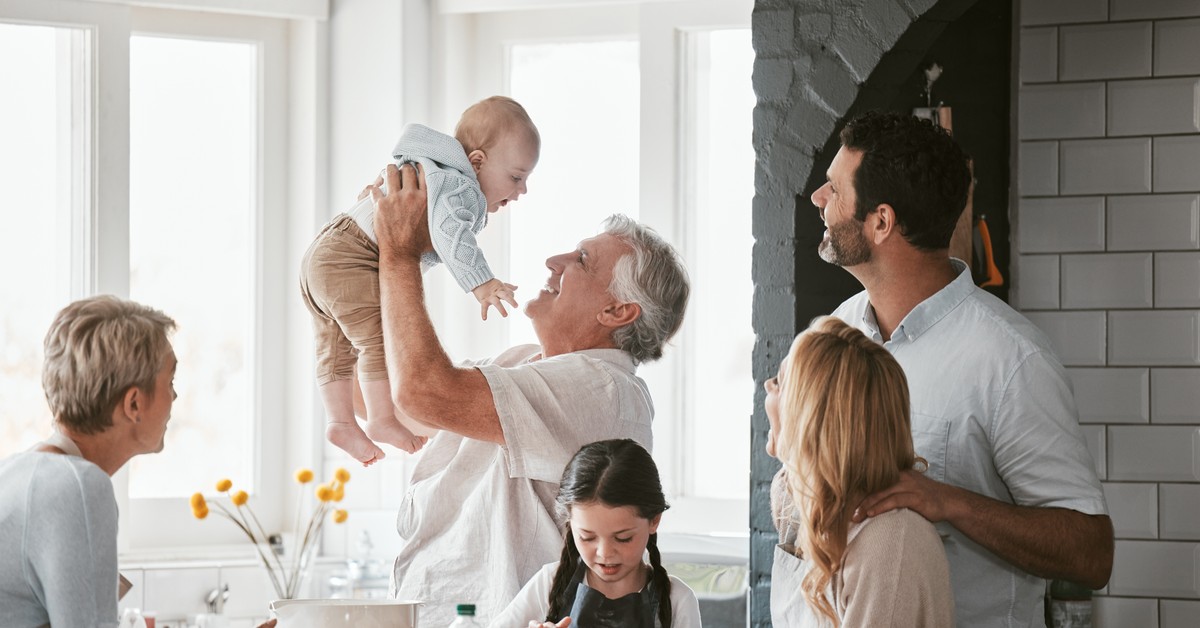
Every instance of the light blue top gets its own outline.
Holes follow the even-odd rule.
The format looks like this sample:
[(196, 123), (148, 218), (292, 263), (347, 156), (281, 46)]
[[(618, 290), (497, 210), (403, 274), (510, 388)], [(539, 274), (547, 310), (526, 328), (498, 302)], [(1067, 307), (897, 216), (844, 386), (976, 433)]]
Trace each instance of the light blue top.
[[(481, 190), (473, 167), (461, 144), (453, 137), (419, 124), (408, 124), (393, 150), (395, 164), (420, 163), (424, 171), (428, 202), (428, 222), (434, 251), (422, 256), (422, 271), (440, 262), (444, 263), (462, 289), (469, 291), (495, 277), (474, 237), (487, 225), (487, 202)], [(369, 195), (347, 212), (374, 242), (374, 203)]]
[(55, 627), (114, 627), (118, 625), (117, 507), (110, 477), (96, 465), (77, 456), (29, 451), (16, 454), (0, 461), (0, 627), (29, 628), (49, 624)]
[[(901, 322), (888, 342), (884, 342), (865, 290), (842, 304), (833, 314), (861, 330), (892, 353), (907, 374), (912, 404), (912, 429), (916, 453), (928, 460), (930, 477), (1014, 505), (1072, 509), (1087, 514), (1107, 514), (1103, 493), (1091, 456), (1081, 432), (1073, 396), (1063, 368), (1042, 331), (1002, 301), (974, 285), (969, 269), (960, 260), (952, 260), (960, 274), (954, 281), (912, 310)], [(954, 591), (956, 621), (960, 627), (1043, 626), (1044, 580), (1023, 572), (979, 546), (946, 523), (937, 525), (944, 538)]]

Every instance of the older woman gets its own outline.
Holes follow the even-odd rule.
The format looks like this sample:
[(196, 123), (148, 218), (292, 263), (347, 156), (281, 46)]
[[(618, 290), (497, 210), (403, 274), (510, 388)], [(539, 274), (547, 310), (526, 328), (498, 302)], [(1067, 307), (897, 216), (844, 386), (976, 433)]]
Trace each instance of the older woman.
[(74, 302), (58, 313), (44, 341), (43, 387), (54, 418), (55, 435), (32, 449), (0, 461), (0, 571), (0, 625), (28, 627), (50, 624), (55, 627), (116, 626), (118, 621), (117, 508), (110, 477), (135, 455), (161, 451), (175, 395), (172, 384), (177, 362), (168, 336), (176, 323), (158, 310), (110, 296), (98, 296)]
[(771, 612), (775, 627), (832, 625), (837, 626), (953, 627), (953, 605), (948, 566), (942, 543), (933, 525), (917, 513), (902, 508), (854, 524), (850, 518), (863, 498), (898, 482), (901, 472), (925, 464), (915, 455), (910, 430), (910, 405), (905, 374), (889, 352), (837, 318), (819, 318), (796, 339), (776, 378), (766, 381), (766, 409), (771, 426), (766, 452), (784, 462), (772, 491), (772, 505), (783, 543), (776, 550), (771, 587)]

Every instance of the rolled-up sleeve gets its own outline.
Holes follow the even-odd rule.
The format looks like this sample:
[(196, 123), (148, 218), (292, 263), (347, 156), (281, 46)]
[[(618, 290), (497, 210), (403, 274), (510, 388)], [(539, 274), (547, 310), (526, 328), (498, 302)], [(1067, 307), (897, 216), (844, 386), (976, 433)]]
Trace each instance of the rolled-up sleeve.
[(1074, 401), (1065, 373), (1058, 362), (1044, 352), (1032, 352), (1017, 366), (1000, 396), (991, 435), (997, 472), (1004, 480), (1016, 505), (1067, 508), (1087, 514), (1107, 514), (1106, 505), (1093, 460), (1079, 425)]

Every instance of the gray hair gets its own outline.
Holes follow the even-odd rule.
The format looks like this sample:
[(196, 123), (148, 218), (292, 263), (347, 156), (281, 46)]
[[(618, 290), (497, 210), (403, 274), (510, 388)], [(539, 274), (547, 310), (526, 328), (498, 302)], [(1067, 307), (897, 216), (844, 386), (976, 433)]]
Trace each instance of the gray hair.
[(45, 338), (42, 380), (45, 394), (55, 420), (73, 431), (84, 434), (100, 433), (112, 426), (112, 412), (126, 391), (135, 386), (153, 394), (158, 372), (162, 369), (170, 344), (167, 336), (176, 326), (174, 321), (158, 310), (110, 295), (100, 295), (72, 302), (57, 314)]
[(651, 361), (661, 358), (664, 345), (678, 330), (682, 323), (690, 292), (689, 280), (685, 266), (675, 249), (652, 229), (621, 214), (614, 214), (604, 221), (604, 232), (617, 238), (632, 249), (631, 253), (624, 255), (615, 263), (609, 291), (612, 296), (624, 302), (638, 304), (641, 310), (640, 316), (632, 323), (614, 330), (612, 338), (617, 347), (630, 353), (637, 362)]

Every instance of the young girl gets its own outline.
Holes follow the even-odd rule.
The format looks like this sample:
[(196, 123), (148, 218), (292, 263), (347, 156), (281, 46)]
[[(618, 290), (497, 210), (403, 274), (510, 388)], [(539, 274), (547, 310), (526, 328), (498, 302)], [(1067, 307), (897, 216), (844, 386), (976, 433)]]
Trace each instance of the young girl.
[(771, 586), (771, 614), (775, 627), (834, 625), (838, 626), (949, 627), (954, 625), (949, 570), (942, 543), (934, 526), (917, 513), (906, 509), (887, 512), (855, 524), (850, 519), (863, 498), (898, 483), (902, 472), (927, 465), (915, 455), (910, 429), (910, 404), (905, 373), (888, 351), (839, 319), (823, 316), (797, 337), (777, 376), (766, 382), (766, 410), (772, 426), (766, 450), (784, 463), (772, 492), (772, 505), (783, 543), (776, 549)]
[[(631, 439), (594, 442), (583, 447), (570, 461), (563, 474), (557, 498), (559, 514), (567, 519), (561, 562), (548, 564), (525, 585), (514, 600), (490, 624), (493, 628), (560, 627), (568, 624), (581, 628), (597, 627), (654, 628), (700, 628), (699, 604), (691, 588), (662, 568), (656, 532), (663, 512), (667, 509), (657, 468), (649, 453)], [(649, 552), (649, 566), (643, 560), (643, 554)]]

